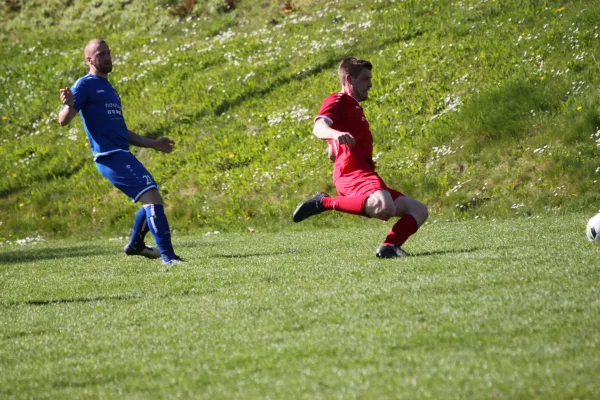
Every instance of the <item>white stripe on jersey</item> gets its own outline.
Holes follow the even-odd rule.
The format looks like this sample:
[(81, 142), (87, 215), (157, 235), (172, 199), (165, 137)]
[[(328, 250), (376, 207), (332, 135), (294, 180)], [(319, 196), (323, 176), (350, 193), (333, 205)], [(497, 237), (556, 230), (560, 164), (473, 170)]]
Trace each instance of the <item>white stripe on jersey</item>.
[(316, 122), (320, 119), (324, 119), (325, 121), (328, 125), (332, 125), (333, 123), (333, 121), (329, 117), (321, 115), (317, 115), (319, 116), (315, 117), (314, 122)]
[(101, 153), (96, 154), (94, 158), (94, 161), (96, 161), (98, 157), (104, 156), (110, 154), (117, 152), (126, 152), (130, 153), (130, 151), (128, 150), (118, 149), (114, 149), (116, 150), (113, 150)]

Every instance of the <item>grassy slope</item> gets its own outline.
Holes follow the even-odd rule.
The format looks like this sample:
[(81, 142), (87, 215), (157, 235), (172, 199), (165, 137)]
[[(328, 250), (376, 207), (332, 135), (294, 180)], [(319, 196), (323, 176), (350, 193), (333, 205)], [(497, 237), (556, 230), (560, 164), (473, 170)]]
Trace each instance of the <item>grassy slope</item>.
[(0, 248), (0, 398), (302, 398), (513, 399), (596, 398), (600, 392), (599, 367), (600, 314), (597, 249), (583, 239), (580, 217), (572, 216), (430, 223), (407, 246), (416, 258), (380, 261), (372, 255), (385, 228), (374, 220), (359, 228), (273, 234), (264, 233), (177, 237), (174, 244), (190, 262), (165, 271), (159, 262), (125, 257), (117, 251), (122, 243), (113, 241), (51, 241), (30, 246)]
[[(172, 225), (178, 230), (211, 229), (245, 230), (247, 226), (277, 228), (299, 201), (319, 189), (333, 190), (323, 144), (310, 135), (311, 121), (324, 97), (338, 88), (334, 73), (338, 59), (355, 54), (375, 62), (375, 86), (365, 108), (374, 133), (381, 175), (393, 186), (430, 204), (433, 213), (501, 215), (559, 210), (584, 210), (589, 215), (598, 209), (597, 176), (600, 72), (598, 66), (600, 3), (584, 1), (440, 1), (432, 3), (413, 1), (295, 0), (292, 14), (285, 14), (280, 6), (241, 0), (235, 12), (219, 13), (214, 2), (199, 2), (192, 18), (181, 20), (169, 17), (167, 1), (24, 1), (19, 12), (0, 11), (0, 81), (3, 87), (0, 102), (0, 168), (6, 172), (0, 183), (1, 239), (27, 235), (34, 231), (68, 233), (86, 231), (127, 233), (135, 207), (100, 177), (92, 163), (80, 122), (63, 129), (54, 122), (59, 106), (57, 89), (71, 84), (86, 71), (81, 58), (82, 45), (91, 37), (103, 37), (111, 44), (116, 64), (111, 80), (121, 94), (129, 127), (146, 136), (168, 135), (178, 142), (178, 151), (170, 156), (137, 149), (136, 153), (162, 185)], [(332, 215), (309, 224), (352, 223), (353, 219)]]

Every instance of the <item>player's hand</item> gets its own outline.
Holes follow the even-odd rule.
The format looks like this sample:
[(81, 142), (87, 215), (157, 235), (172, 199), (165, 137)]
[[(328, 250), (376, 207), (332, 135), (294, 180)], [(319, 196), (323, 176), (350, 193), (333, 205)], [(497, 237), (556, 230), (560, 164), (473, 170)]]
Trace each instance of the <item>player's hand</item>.
[(64, 89), (60, 89), (60, 99), (63, 104), (68, 106), (70, 107), (74, 107), (74, 97), (72, 92), (70, 88), (66, 88)]
[(160, 138), (155, 140), (154, 147), (154, 149), (163, 152), (169, 153), (173, 151), (174, 149), (175, 142), (172, 140), (166, 137), (162, 137)]
[(350, 150), (353, 147), (355, 143), (355, 139), (350, 133), (346, 132), (340, 132), (340, 133), (336, 139), (335, 139), (340, 145), (345, 144), (347, 145)]

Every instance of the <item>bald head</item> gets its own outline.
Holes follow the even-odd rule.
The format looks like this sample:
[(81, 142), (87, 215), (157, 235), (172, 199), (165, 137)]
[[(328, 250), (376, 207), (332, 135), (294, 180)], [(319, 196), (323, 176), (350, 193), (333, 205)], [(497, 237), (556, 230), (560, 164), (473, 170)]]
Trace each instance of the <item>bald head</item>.
[(112, 62), (110, 50), (107, 43), (101, 39), (93, 39), (88, 41), (84, 49), (84, 53), (86, 62), (90, 67), (90, 73), (100, 76), (105, 77), (112, 71)]
[(94, 53), (99, 45), (103, 43), (106, 44), (105, 40), (99, 39), (92, 39), (86, 43), (84, 50), (84, 55), (86, 58)]

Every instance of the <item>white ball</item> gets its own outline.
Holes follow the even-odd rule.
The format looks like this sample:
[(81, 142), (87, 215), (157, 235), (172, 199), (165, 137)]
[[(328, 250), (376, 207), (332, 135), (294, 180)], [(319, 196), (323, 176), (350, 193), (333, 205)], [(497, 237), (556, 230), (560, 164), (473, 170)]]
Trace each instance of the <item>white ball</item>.
[(600, 213), (598, 213), (589, 220), (586, 227), (586, 235), (589, 241), (596, 242), (596, 241), (600, 241)]

